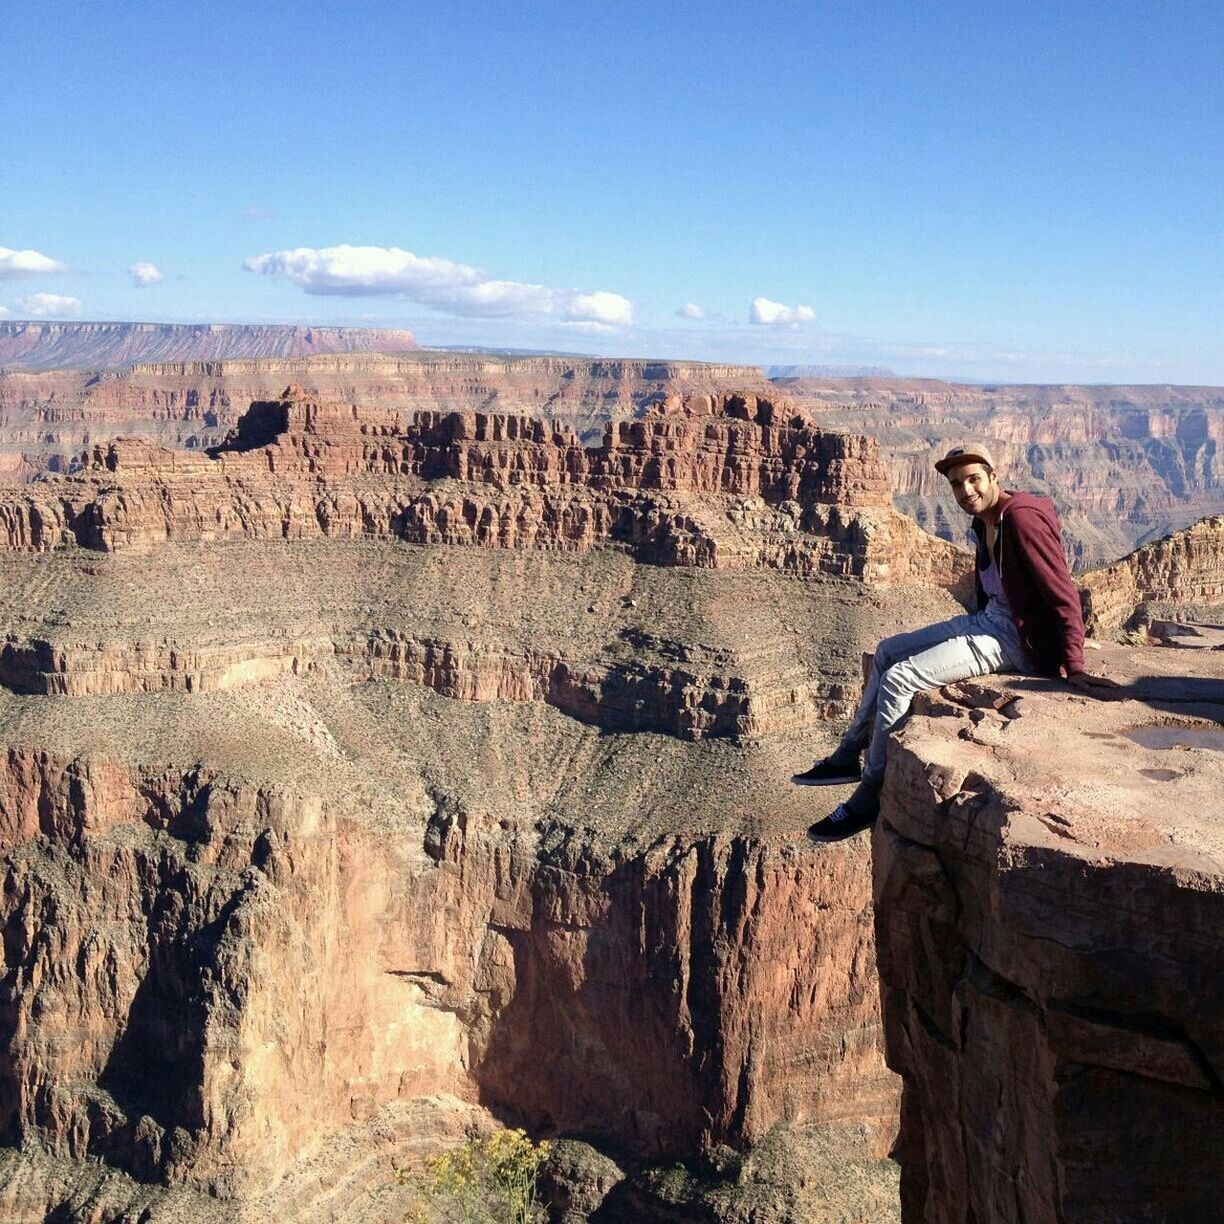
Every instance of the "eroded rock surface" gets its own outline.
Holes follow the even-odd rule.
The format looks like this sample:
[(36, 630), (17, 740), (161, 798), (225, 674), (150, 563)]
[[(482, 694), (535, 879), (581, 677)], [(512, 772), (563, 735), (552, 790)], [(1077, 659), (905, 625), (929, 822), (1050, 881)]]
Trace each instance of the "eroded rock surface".
[(904, 1078), (900, 1142), (903, 1218), (911, 1222), (1204, 1221), (1216, 1218), (1224, 1186), (1224, 857), (1219, 798), (1224, 792), (1224, 670), (1210, 653), (1113, 647), (1099, 652), (1092, 666), (1124, 683), (1120, 701), (1107, 703), (1073, 695), (1053, 684), (1000, 676), (926, 698), (891, 750), (881, 816), (873, 841), (877, 940), (889, 1064)]
[(739, 395), (669, 399), (640, 421), (609, 424), (602, 447), (584, 448), (569, 430), (530, 418), (471, 413), (410, 413), (315, 401), (292, 388), (283, 400), (254, 403), (225, 444), (206, 455), (180, 453), (129, 439), (95, 448), (89, 468), (78, 475), (53, 477), (0, 497), (0, 547), (39, 551), (74, 544), (107, 551), (147, 548), (168, 539), (392, 538), (421, 543), (578, 550), (615, 542), (652, 563), (718, 568), (758, 565), (793, 572), (866, 578), (877, 583), (923, 581), (963, 592), (969, 577), (967, 554), (927, 535), (888, 507), (885, 475), (872, 440), (818, 430), (782, 403)]
[[(494, 415), (402, 417), (292, 397), (257, 410), (216, 459), (121, 443), (100, 447), (90, 470), (12, 492), (10, 550), (0, 553), (0, 834), (5, 848), (0, 1138), (16, 1149), (0, 1173), (0, 1203), (15, 1220), (147, 1212), (148, 1220), (228, 1218), (386, 1219), (395, 1206), (395, 1172), (489, 1118), (596, 1141), (638, 1163), (700, 1159), (723, 1148), (744, 1161), (744, 1185), (782, 1221), (795, 1204), (833, 1201), (844, 1170), (865, 1178), (858, 1219), (887, 1219), (898, 1084), (883, 1065), (866, 845), (818, 849), (796, 840), (825, 797), (789, 785), (789, 775), (832, 738), (820, 720), (845, 713), (859, 685), (861, 650), (920, 615), (933, 620), (958, 608), (931, 574), (963, 575), (964, 558), (883, 506), (878, 463), (865, 440), (827, 435), (754, 399), (680, 401), (587, 449), (553, 425)], [(790, 1179), (752, 1154), (761, 1146), (827, 1154)], [(684, 1192), (698, 1216), (730, 1193), (720, 1184)], [(659, 1205), (672, 1192), (637, 1181), (622, 1192)], [(466, 503), (518, 507), (509, 516), (451, 513)], [(883, 556), (881, 539), (914, 543)]]
[(878, 438), (895, 506), (944, 539), (964, 540), (964, 521), (932, 464), (954, 441), (971, 434), (989, 439), (1008, 485), (1053, 495), (1059, 508), (1071, 557), (1079, 569), (1108, 563), (1141, 544), (1224, 509), (1217, 450), (1224, 433), (1224, 390), (1210, 387), (1058, 386), (970, 386), (930, 380), (891, 378), (779, 378), (771, 382), (755, 367), (588, 358), (516, 357), (451, 353), (344, 353), (222, 361), (143, 361), (118, 370), (0, 370), (0, 476), (27, 481), (43, 471), (65, 471), (88, 446), (127, 434), (177, 449), (198, 449), (217, 444), (253, 401), (273, 399), (287, 383), (299, 384), (316, 401), (351, 401), (397, 411), (484, 412), (552, 418), (573, 429), (587, 444), (598, 443), (608, 422), (638, 417), (670, 395), (746, 393), (801, 402), (824, 426)]
[(588, 442), (598, 442), (608, 420), (636, 416), (667, 394), (747, 392), (768, 395), (773, 389), (757, 368), (695, 362), (479, 355), (437, 352), (341, 353), (311, 356), (140, 362), (118, 369), (0, 370), (0, 471), (28, 479), (43, 470), (64, 470), (85, 448), (121, 436), (134, 436), (177, 449), (201, 449), (220, 441), (253, 402), (274, 399), (287, 384), (297, 384), (316, 400), (357, 402), (369, 410), (381, 407), (399, 411), (480, 411), (556, 418), (577, 431)]
[(989, 442), (1006, 487), (1050, 494), (1058, 505), (1070, 558), (1078, 569), (1106, 564), (1142, 544), (1224, 510), (1224, 484), (1218, 452), (1224, 433), (1224, 388), (1184, 386), (970, 386), (933, 380), (893, 378), (819, 379), (775, 379), (777, 386), (832, 427), (864, 432), (877, 438), (889, 469), (895, 504), (937, 535), (959, 541), (965, 537), (965, 522), (933, 464), (949, 447), (971, 436)]
[(1106, 636), (1161, 619), (1205, 620), (1224, 625), (1224, 516), (1214, 516), (1139, 549), (1112, 565), (1084, 574), (1080, 580), (1086, 629), (1095, 636)]

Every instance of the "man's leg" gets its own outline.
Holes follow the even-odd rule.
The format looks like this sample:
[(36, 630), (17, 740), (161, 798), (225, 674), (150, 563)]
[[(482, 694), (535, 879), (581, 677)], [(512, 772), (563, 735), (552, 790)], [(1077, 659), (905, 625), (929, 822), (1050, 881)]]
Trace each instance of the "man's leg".
[(1013, 662), (985, 618), (976, 615), (959, 618), (930, 629), (950, 629), (948, 636), (920, 651), (885, 666), (879, 678), (874, 724), (860, 783), (851, 796), (828, 817), (810, 830), (815, 837), (837, 838), (867, 826), (875, 819), (886, 760), (888, 737), (899, 722), (905, 717), (917, 692), (1011, 667)]
[(850, 724), (841, 739), (837, 752), (863, 749), (870, 743), (876, 723), (877, 705), (882, 677), (889, 667), (950, 639), (971, 633), (980, 628), (976, 616), (964, 614), (948, 620), (885, 638), (877, 646), (862, 696)]
[(793, 775), (793, 782), (803, 785), (829, 785), (856, 781), (862, 776), (860, 753), (870, 743), (875, 725), (882, 677), (890, 667), (902, 660), (958, 635), (972, 632), (976, 623), (971, 615), (963, 615), (953, 619), (883, 639), (877, 646), (861, 698), (850, 724), (832, 753), (816, 762), (807, 771)]
[(908, 713), (914, 694), (961, 680), (1003, 670), (1010, 665), (1002, 643), (983, 618), (969, 617), (974, 623), (967, 632), (961, 632), (889, 666), (881, 677), (875, 722), (864, 768), (863, 782), (874, 786), (877, 792), (882, 784), (889, 735), (898, 723)]

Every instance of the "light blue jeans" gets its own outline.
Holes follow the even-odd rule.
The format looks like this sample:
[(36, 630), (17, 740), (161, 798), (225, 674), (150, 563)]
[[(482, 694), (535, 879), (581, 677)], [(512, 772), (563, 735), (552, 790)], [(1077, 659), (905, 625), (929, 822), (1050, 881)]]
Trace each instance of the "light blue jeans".
[(984, 610), (883, 639), (877, 648), (871, 670), (857, 711), (841, 742), (842, 749), (868, 749), (863, 769), (863, 785), (878, 790), (881, 785), (885, 767), (888, 736), (908, 711), (915, 693), (992, 672), (1030, 670), (1029, 661), (1020, 643), (1010, 613), (992, 600)]

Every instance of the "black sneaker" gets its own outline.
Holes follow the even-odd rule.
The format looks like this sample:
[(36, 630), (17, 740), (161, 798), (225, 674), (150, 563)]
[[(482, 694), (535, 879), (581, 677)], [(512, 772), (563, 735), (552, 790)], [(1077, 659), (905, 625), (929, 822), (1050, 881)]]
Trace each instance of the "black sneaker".
[(877, 818), (877, 813), (873, 811), (862, 812), (853, 810), (844, 803), (838, 805), (830, 815), (812, 825), (807, 833), (811, 840), (824, 843), (840, 841), (872, 826)]
[(862, 775), (860, 756), (859, 752), (844, 752), (840, 751), (818, 761), (807, 771), (792, 776), (792, 783), (813, 786), (843, 784), (860, 781)]

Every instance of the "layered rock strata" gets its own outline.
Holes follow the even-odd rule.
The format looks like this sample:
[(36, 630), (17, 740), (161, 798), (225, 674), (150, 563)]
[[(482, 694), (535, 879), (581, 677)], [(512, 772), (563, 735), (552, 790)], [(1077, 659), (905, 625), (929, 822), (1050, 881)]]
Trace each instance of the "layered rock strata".
[(1042, 683), (999, 677), (925, 698), (890, 750), (881, 819), (873, 838), (877, 942), (889, 1064), (904, 1078), (900, 1141), (903, 1217), (908, 1223), (1205, 1220), (1215, 1218), (1224, 1184), (1219, 1154), (1224, 1148), (1224, 844), (1217, 818), (1224, 779), (1224, 669), (1208, 653), (1116, 648), (1101, 652), (1093, 666), (1123, 682), (1122, 701), (1101, 704)]
[(968, 578), (965, 554), (927, 536), (888, 508), (884, 474), (871, 440), (820, 431), (773, 401), (738, 395), (668, 400), (640, 421), (610, 424), (602, 446), (586, 449), (569, 430), (530, 418), (471, 413), (405, 415), (391, 410), (315, 402), (299, 392), (282, 400), (255, 403), (224, 444), (205, 455), (176, 452), (129, 440), (95, 448), (89, 468), (74, 476), (50, 478), (0, 500), (0, 547), (39, 551), (69, 543), (108, 551), (149, 547), (167, 539), (378, 537), (426, 543), (584, 550), (609, 542), (627, 546), (643, 561), (704, 567), (764, 566), (805, 575), (827, 574), (881, 581), (925, 581), (963, 591)]
[(1224, 510), (1224, 483), (1217, 451), (1224, 437), (1224, 389), (1211, 387), (1143, 386), (969, 386), (932, 380), (888, 378), (834, 379), (775, 379), (781, 390), (833, 427), (865, 432), (878, 438), (889, 471), (895, 504), (942, 538), (964, 539), (964, 520), (933, 464), (951, 445), (972, 436), (990, 444), (1006, 486), (1050, 494), (1058, 504), (1071, 559), (1079, 569), (1109, 562), (1139, 545)]
[(1087, 573), (1079, 580), (1086, 627), (1094, 636), (1107, 636), (1161, 618), (1213, 621), (1224, 625), (1224, 516), (1215, 516), (1140, 548), (1113, 565)]
[(175, 449), (196, 449), (217, 444), (253, 401), (272, 399), (287, 382), (301, 385), (314, 399), (351, 401), (403, 411), (480, 411), (548, 417), (569, 424), (587, 444), (598, 441), (608, 421), (637, 417), (669, 394), (725, 395), (733, 390), (800, 401), (830, 427), (879, 438), (896, 505), (934, 533), (952, 541), (964, 539), (964, 521), (932, 466), (935, 459), (966, 434), (989, 439), (1009, 485), (1053, 495), (1059, 507), (1072, 560), (1081, 568), (1112, 561), (1136, 546), (1224, 509), (1217, 451), (1224, 429), (1224, 392), (1210, 387), (975, 386), (900, 378), (780, 378), (771, 383), (756, 368), (698, 363), (421, 352), (414, 354), (341, 353), (287, 358), (139, 363), (120, 370), (0, 370), (0, 475), (26, 480), (45, 470), (64, 470), (91, 444), (133, 434)]
[[(595, 1141), (629, 1163), (710, 1159), (723, 1149), (761, 1170), (764, 1151), (826, 1153), (814, 1166), (757, 1180), (779, 1224), (797, 1203), (832, 1202), (847, 1169), (870, 1172), (854, 1218), (887, 1219), (897, 1086), (882, 1061), (866, 847), (806, 848), (793, 839), (820, 811), (788, 775), (831, 738), (820, 718), (845, 712), (857, 689), (862, 650), (884, 633), (956, 611), (948, 591), (906, 577), (965, 562), (889, 510), (869, 443), (829, 436), (748, 397), (677, 403), (584, 449), (569, 432), (509, 415), (401, 416), (292, 398), (256, 410), (215, 459), (123, 443), (99, 447), (87, 473), (46, 479), (4, 498), (11, 548), (0, 553), (0, 836), (3, 840), (0, 1123), (0, 1203), (10, 1219), (132, 1211), (150, 1220), (303, 1218), (367, 1221), (397, 1218), (396, 1170), (490, 1118)], [(629, 1177), (622, 1203), (664, 1203), (667, 1195)], [(95, 1161), (121, 1175), (103, 1185)]]
[(136, 436), (177, 449), (198, 449), (218, 443), (254, 401), (274, 399), (287, 384), (299, 385), (315, 400), (358, 402), (368, 409), (383, 407), (399, 411), (479, 411), (547, 417), (564, 421), (588, 442), (598, 441), (608, 420), (636, 416), (667, 394), (726, 394), (733, 390), (768, 395), (772, 389), (758, 369), (705, 363), (549, 357), (505, 357), (434, 352), (388, 354), (344, 353), (302, 357), (141, 363), (111, 370), (0, 370), (0, 472), (28, 473), (64, 469), (89, 446), (120, 436)]

